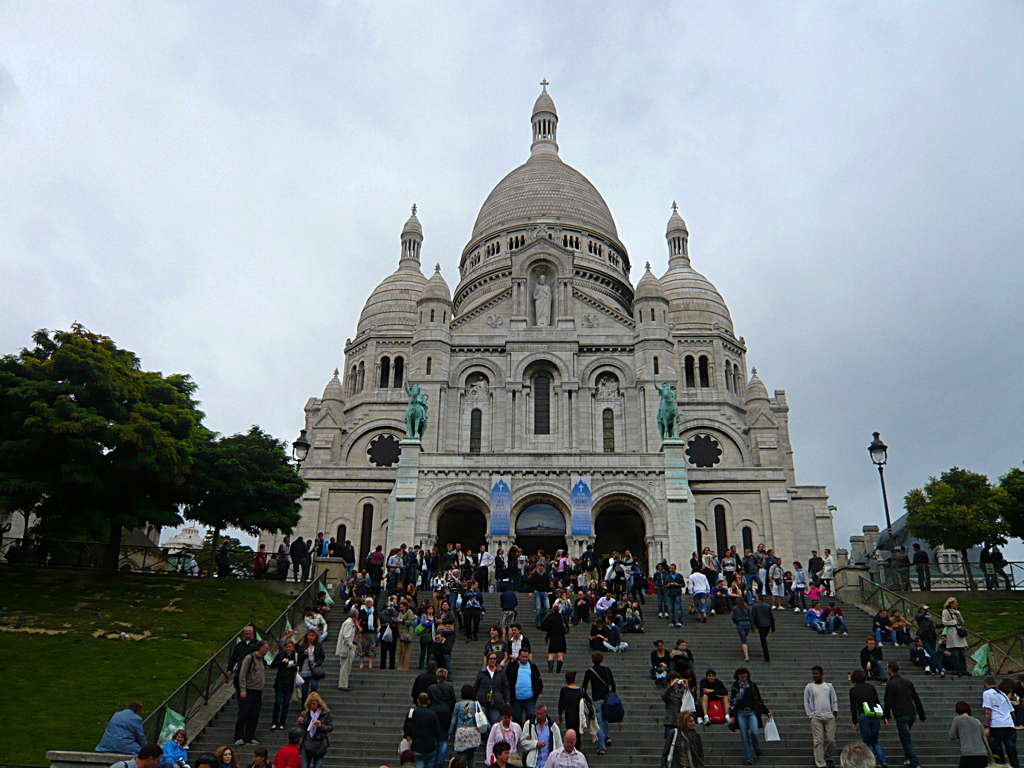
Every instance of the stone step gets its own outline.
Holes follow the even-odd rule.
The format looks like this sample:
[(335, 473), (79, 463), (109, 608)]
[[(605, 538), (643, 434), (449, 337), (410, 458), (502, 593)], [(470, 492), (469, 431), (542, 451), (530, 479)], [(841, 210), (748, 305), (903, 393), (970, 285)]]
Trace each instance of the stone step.
[[(775, 717), (783, 741), (762, 745), (764, 765), (808, 767), (813, 764), (809, 723), (803, 711), (802, 695), (813, 664), (821, 664), (841, 701), (836, 743), (839, 747), (859, 737), (850, 724), (847, 674), (858, 666), (859, 652), (871, 624), (869, 617), (849, 606), (843, 606), (850, 632), (848, 636), (822, 636), (803, 626), (802, 616), (789, 611), (776, 611), (777, 632), (769, 637), (773, 664), (763, 663), (756, 634), (750, 638), (751, 671)], [(612, 669), (627, 712), (625, 723), (613, 726), (613, 746), (601, 757), (587, 735), (580, 746), (594, 768), (656, 764), (661, 758), (664, 708), (660, 690), (649, 678), (649, 655), (655, 639), (664, 639), (670, 648), (678, 636), (686, 638), (697, 659), (698, 674), (711, 665), (729, 686), (734, 668), (742, 664), (738, 637), (728, 617), (713, 615), (705, 625), (686, 618), (684, 628), (669, 627), (667, 620), (656, 617), (656, 603), (649, 599), (645, 633), (624, 636), (632, 649), (621, 654), (605, 654), (606, 664)], [(343, 618), (336, 611), (329, 621), (327, 676), (319, 689), (335, 715), (335, 729), (324, 765), (328, 768), (372, 768), (396, 761), (402, 723), (411, 703), (409, 693), (418, 670), (353, 669), (351, 694), (335, 691), (339, 662), (333, 655), (334, 639)], [(884, 647), (885, 656), (899, 661), (905, 676), (915, 682), (930, 720), (914, 727), (914, 742), (924, 765), (949, 764), (959, 758), (957, 744), (946, 737), (954, 703), (962, 698), (980, 710), (981, 680), (928, 677), (908, 663), (908, 649)], [(737, 766), (744, 756), (740, 736), (723, 726), (700, 727), (709, 766)], [(540, 698), (553, 709), (563, 676), (547, 672), (544, 637), (533, 627), (533, 613), (528, 594), (522, 598), (519, 619), (532, 643), (546, 687)], [(231, 743), (237, 709), (232, 699), (191, 744), (192, 755)], [(459, 640), (454, 648), (450, 682), (459, 690), (463, 682), (471, 682), (482, 663), (483, 640), (469, 643)], [(590, 665), (586, 626), (574, 626), (568, 637), (565, 669), (574, 668), (581, 674)], [(268, 730), (274, 692), (267, 688), (257, 738), (273, 753), (286, 741), (285, 732)], [(903, 760), (894, 724), (883, 728), (880, 742), (894, 766)], [(483, 638), (490, 620), (498, 616), (497, 595), (485, 595), (488, 611), (481, 626)], [(290, 720), (298, 716), (299, 704), (291, 703)], [(418, 646), (413, 645), (412, 664), (418, 662)], [(242, 747), (240, 754), (246, 760), (252, 748)]]

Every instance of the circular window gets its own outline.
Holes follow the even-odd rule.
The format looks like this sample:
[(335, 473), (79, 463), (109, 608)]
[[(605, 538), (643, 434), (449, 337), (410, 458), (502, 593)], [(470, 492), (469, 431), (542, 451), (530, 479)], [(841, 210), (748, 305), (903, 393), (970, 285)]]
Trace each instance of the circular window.
[(381, 434), (372, 439), (367, 448), (367, 452), (370, 462), (379, 467), (390, 467), (399, 461), (400, 451), (399, 441), (397, 437), (391, 434)]
[(720, 462), (723, 451), (718, 441), (708, 435), (697, 435), (689, 441), (685, 452), (690, 463), (696, 467), (707, 468), (713, 467)]

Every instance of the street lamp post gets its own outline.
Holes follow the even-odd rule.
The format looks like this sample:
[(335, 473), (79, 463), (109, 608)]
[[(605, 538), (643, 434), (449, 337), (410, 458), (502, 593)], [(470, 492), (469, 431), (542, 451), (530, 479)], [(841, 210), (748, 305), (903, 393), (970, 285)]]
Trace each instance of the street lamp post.
[(888, 501), (884, 477), (884, 466), (887, 462), (887, 446), (881, 441), (879, 432), (874, 432), (872, 441), (868, 447), (869, 454), (873, 463), (877, 466), (880, 478), (882, 491), (885, 514), (887, 525), (887, 531), (891, 547), (892, 532), (892, 528)]
[(306, 436), (308, 430), (302, 429), (299, 436), (292, 444), (293, 452), (293, 457), (296, 462), (296, 467), (297, 473), (300, 469), (302, 464), (307, 457), (310, 448), (310, 444)]

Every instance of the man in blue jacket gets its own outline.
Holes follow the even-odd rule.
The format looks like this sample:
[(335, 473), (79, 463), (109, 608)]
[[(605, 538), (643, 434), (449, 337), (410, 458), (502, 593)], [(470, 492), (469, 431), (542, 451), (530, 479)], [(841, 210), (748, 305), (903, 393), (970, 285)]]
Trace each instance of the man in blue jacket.
[(140, 750), (147, 742), (143, 729), (143, 721), (140, 715), (142, 708), (142, 703), (138, 701), (132, 701), (125, 710), (117, 712), (110, 718), (103, 736), (94, 751), (100, 753), (112, 753), (138, 755)]

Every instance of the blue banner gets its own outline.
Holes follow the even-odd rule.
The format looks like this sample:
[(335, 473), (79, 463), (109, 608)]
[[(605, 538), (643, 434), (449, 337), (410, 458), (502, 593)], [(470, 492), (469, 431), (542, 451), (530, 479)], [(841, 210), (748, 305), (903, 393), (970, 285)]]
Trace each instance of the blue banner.
[(510, 535), (511, 492), (510, 485), (512, 476), (492, 476), (490, 520), (490, 534), (495, 535)]
[(573, 536), (592, 536), (592, 507), (591, 476), (571, 475), (571, 527)]

